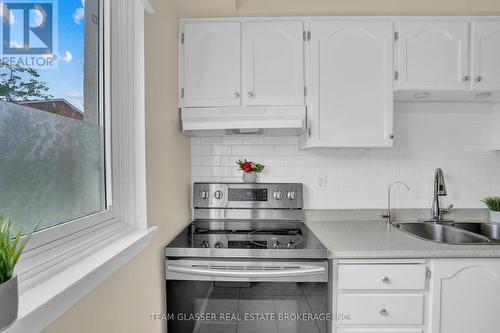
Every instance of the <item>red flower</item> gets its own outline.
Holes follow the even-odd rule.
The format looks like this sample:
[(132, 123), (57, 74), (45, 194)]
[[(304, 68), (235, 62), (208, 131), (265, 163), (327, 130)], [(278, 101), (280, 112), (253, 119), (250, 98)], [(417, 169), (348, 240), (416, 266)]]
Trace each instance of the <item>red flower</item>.
[(246, 172), (250, 172), (254, 170), (253, 169), (251, 162), (245, 162), (241, 164), (240, 165), (241, 169)]

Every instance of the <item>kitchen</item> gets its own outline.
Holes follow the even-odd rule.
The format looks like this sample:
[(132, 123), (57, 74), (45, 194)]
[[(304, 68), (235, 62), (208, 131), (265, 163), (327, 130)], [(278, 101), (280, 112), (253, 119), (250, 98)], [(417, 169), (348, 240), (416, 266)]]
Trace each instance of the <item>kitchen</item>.
[[(17, 269), (20, 286), (18, 319), (4, 332), (311, 332), (361, 333), (498, 332), (494, 302), (500, 297), (500, 226), (495, 208), (500, 186), (500, 7), (487, 1), (456, 3), (447, 0), (397, 5), (389, 1), (369, 2), (251, 0), (183, 1), (126, 0), (127, 6), (115, 12), (130, 15), (127, 20), (112, 21), (136, 37), (132, 45), (115, 43), (113, 82), (134, 82), (114, 85), (112, 93), (128, 97), (113, 104), (113, 108), (145, 110), (122, 120), (114, 135), (131, 144), (113, 163), (125, 165), (114, 184), (125, 184), (114, 200), (133, 230), (109, 229), (106, 234), (114, 243), (96, 249), (75, 273), (76, 256), (66, 270), (55, 266), (42, 284), (30, 266), (39, 257), (37, 233)], [(482, 201), (491, 196), (490, 208)]]
[[(276, 332), (497, 332), (494, 310), (488, 310), (500, 292), (497, 225), (494, 210), (489, 216), (482, 200), (498, 190), (499, 178), (497, 140), (500, 76), (493, 78), (500, 65), (500, 25), (495, 17), (268, 17), (264, 18), (190, 19), (180, 21), (180, 68), (179, 95), (183, 132), (192, 137), (193, 224), (166, 248), (167, 312), (237, 312), (243, 308), (251, 312), (274, 311), (275, 317), (254, 323), (243, 318), (181, 322), (172, 319), (167, 326), (175, 332), (257, 331)], [(278, 315), (302, 312), (316, 314), (323, 312), (348, 315), (347, 320), (284, 320)], [(192, 280), (212, 281), (200, 294), (189, 296), (182, 307), (175, 301), (193, 289)], [(265, 216), (278, 210), (303, 208), (303, 216)], [(301, 291), (260, 287), (280, 283), (294, 281)], [(310, 253), (318, 239), (327, 248), (328, 256)], [(306, 221), (307, 227), (292, 232), (285, 224)], [(298, 240), (281, 239), (282, 230), (301, 236)], [(310, 294), (310, 281), (327, 283)], [(328, 259), (328, 277), (321, 275), (324, 259)], [(311, 299), (312, 295), (323, 295), (323, 299)], [(310, 231), (318, 238), (310, 241)]]

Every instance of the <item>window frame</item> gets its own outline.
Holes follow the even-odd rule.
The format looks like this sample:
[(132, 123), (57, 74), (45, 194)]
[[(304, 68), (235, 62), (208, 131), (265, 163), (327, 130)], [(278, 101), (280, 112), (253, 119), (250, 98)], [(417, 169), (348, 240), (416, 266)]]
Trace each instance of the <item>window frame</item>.
[(5, 333), (41, 331), (87, 294), (151, 244), (158, 227), (148, 226), (147, 215), (145, 97), (144, 14), (155, 14), (149, 0), (124, 0), (119, 2), (103, 0), (105, 5), (104, 15), (108, 16), (106, 30), (104, 72), (107, 77), (105, 91), (105, 102), (112, 118), (106, 139), (113, 144), (108, 146), (111, 166), (107, 175), (112, 182), (113, 207), (111, 219), (104, 220), (105, 215), (96, 214), (61, 225), (66, 228), (53, 227), (53, 234), (40, 238), (42, 243), (34, 244), (22, 254), (15, 271), (19, 284), (19, 308), (18, 319), (6, 329)]
[(112, 136), (112, 123), (113, 119), (110, 100), (110, 27), (111, 23), (110, 6), (110, 0), (99, 0), (99, 56), (98, 54), (99, 80), (98, 94), (99, 102), (99, 121), (103, 124), (104, 136), (104, 159), (105, 173), (104, 177), (105, 181), (104, 188), (106, 200), (105, 201), (106, 205), (104, 210), (42, 229), (33, 233), (31, 240), (27, 244), (25, 251), (26, 254), (31, 251), (44, 246), (48, 248), (56, 241), (60, 239), (104, 223), (116, 222), (114, 210), (113, 199), (114, 190), (113, 183), (113, 152), (117, 151), (120, 147), (112, 147), (116, 140)]

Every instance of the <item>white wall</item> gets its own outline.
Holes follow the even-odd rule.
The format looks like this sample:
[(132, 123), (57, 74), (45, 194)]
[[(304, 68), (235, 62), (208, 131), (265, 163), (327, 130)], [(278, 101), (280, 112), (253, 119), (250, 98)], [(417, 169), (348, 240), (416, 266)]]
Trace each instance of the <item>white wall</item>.
[[(475, 208), (484, 207), (479, 200), (488, 195), (500, 195), (500, 153), (491, 151), (492, 123), (492, 109), (489, 104), (453, 103), (404, 103), (396, 105), (395, 124), (395, 145), (393, 149), (339, 149), (300, 151), (297, 146), (297, 137), (262, 137), (244, 136), (201, 138), (192, 138), (192, 181), (241, 181), (241, 175), (234, 162), (242, 157), (265, 164), (266, 168), (259, 178), (259, 182), (304, 182), (306, 192), (306, 209), (382, 208), (386, 206), (387, 186), (398, 179), (409, 183), (411, 192), (399, 188), (394, 191), (393, 200), (395, 208), (429, 208), (432, 201), (432, 185), (434, 170), (438, 166), (444, 169), (449, 195), (447, 200), (460, 208)], [(319, 189), (316, 184), (317, 176), (327, 174), (326, 190)]]
[(161, 313), (165, 311), (164, 247), (191, 222), (190, 209), (190, 140), (181, 134), (179, 128), (180, 116), (177, 106), (177, 62), (178, 20), (169, 0), (154, 0), (155, 15), (145, 15), (146, 111), (148, 225), (160, 227), (153, 243), (146, 249), (100, 285), (46, 329), (46, 333), (166, 333), (166, 320), (151, 320), (150, 313)]

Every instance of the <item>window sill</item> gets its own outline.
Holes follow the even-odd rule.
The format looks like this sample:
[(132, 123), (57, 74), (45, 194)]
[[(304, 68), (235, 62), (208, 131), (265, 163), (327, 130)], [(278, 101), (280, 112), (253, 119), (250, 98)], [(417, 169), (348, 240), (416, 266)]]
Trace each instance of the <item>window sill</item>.
[[(26, 289), (21, 288), (19, 299), (19, 310), (18, 319), (11, 325), (1, 333), (26, 332), (40, 332), (63, 313), (75, 304), (93, 289), (148, 246), (157, 230), (157, 226), (146, 230), (136, 229), (122, 223), (118, 223), (122, 236), (109, 243), (97, 244), (94, 251), (85, 254), (80, 260), (74, 261), (49, 278)], [(57, 264), (64, 266), (65, 261)]]

